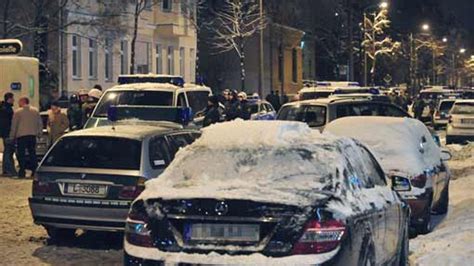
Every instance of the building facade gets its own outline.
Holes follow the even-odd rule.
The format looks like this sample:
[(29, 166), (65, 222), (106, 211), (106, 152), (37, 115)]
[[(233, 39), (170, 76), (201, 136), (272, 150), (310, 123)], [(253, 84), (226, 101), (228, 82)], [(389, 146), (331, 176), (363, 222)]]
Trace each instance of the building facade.
[[(112, 16), (108, 20), (102, 19), (113, 9), (117, 10), (116, 6), (103, 6), (96, 0), (82, 0), (83, 4), (68, 7), (63, 22), (66, 26), (70, 21), (83, 21), (89, 19), (97, 21), (103, 25), (89, 25), (71, 24), (60, 38), (60, 46), (63, 50), (58, 73), (59, 77), (60, 90), (70, 93), (83, 89), (90, 89), (96, 84), (100, 84), (105, 90), (117, 84), (118, 75), (132, 73), (130, 68), (132, 53), (131, 49), (133, 36), (135, 1), (116, 1), (125, 3), (126, 7), (120, 7), (120, 17)], [(135, 53), (135, 66), (133, 70), (134, 74), (146, 74), (151, 73), (177, 75), (183, 76), (187, 82), (195, 82), (196, 42), (196, 34), (191, 20), (194, 12), (188, 0), (151, 0), (139, 16)]]

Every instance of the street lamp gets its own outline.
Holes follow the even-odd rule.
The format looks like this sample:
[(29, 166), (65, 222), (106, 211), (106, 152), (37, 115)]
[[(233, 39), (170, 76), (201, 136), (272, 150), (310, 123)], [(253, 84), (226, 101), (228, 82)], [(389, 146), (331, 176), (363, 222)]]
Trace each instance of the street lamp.
[(379, 5), (380, 8), (383, 9), (387, 9), (388, 7), (388, 3), (384, 1), (385, 2), (381, 2)]
[(466, 49), (464, 48), (462, 48), (458, 51), (462, 54), (464, 54), (466, 51)]
[(449, 40), (445, 37), (441, 40), (445, 43), (449, 42), (447, 41)]
[(429, 31), (430, 29), (430, 25), (425, 23), (425, 24), (422, 25), (422, 30), (425, 31)]

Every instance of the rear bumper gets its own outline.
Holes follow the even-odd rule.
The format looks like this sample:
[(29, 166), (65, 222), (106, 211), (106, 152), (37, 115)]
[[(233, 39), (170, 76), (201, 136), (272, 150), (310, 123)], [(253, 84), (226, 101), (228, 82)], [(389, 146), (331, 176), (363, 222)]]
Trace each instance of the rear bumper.
[(115, 201), (105, 200), (85, 199), (45, 197), (43, 198), (29, 198), (29, 204), (35, 224), (46, 226), (52, 226), (60, 228), (67, 228), (101, 231), (123, 231), (131, 201)]
[(270, 265), (324, 265), (330, 263), (333, 258), (337, 255), (340, 249), (337, 249), (328, 253), (312, 255), (297, 255), (279, 258), (267, 257), (261, 254), (247, 255), (221, 255), (216, 253), (206, 254), (197, 254), (179, 253), (163, 252), (155, 248), (145, 248), (132, 245), (125, 241), (124, 246), (124, 265), (163, 265), (167, 264), (200, 265)]

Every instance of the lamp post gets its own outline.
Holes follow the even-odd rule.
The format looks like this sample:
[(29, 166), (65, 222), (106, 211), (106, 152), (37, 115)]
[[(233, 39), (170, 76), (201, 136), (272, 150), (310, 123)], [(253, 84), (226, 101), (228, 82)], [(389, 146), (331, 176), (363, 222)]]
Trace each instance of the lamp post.
[(262, 25), (263, 23), (263, 0), (259, 0), (259, 11), (261, 27), (259, 35), (259, 82), (258, 93), (261, 98), (265, 97), (264, 96), (263, 94), (264, 80), (264, 34)]

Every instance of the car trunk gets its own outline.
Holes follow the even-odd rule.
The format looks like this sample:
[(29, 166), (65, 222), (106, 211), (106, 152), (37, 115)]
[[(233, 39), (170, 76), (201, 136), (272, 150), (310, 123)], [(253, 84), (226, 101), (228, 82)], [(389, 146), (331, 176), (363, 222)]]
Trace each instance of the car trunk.
[(230, 254), (247, 254), (257, 252), (272, 256), (286, 256), (291, 250), (294, 242), (301, 237), (302, 229), (309, 218), (314, 212), (314, 208), (310, 207), (302, 208), (294, 206), (271, 203), (266, 203), (242, 200), (189, 199), (189, 200), (148, 201), (150, 205), (159, 206), (159, 213), (163, 214), (165, 218), (153, 219), (151, 223), (152, 235), (159, 250), (173, 252), (180, 251), (184, 252), (203, 253), (214, 252)]
[(474, 115), (460, 115), (452, 114), (451, 119), (451, 125), (456, 128), (470, 129), (474, 129)]

